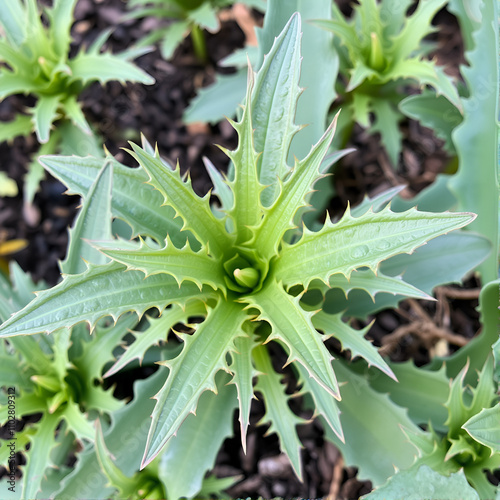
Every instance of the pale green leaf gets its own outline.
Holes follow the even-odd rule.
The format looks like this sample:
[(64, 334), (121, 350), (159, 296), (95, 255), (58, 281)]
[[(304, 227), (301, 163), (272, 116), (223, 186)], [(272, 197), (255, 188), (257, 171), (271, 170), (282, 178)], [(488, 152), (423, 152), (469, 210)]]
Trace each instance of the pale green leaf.
[(238, 134), (238, 148), (233, 151), (225, 151), (235, 166), (234, 180), (229, 183), (233, 196), (233, 208), (228, 212), (234, 223), (237, 233), (236, 245), (243, 243), (251, 238), (252, 234), (249, 228), (256, 225), (260, 222), (262, 215), (260, 200), (260, 195), (262, 187), (258, 180), (257, 165), (258, 156), (254, 146), (254, 127), (252, 119), (252, 91), (254, 84), (254, 78), (253, 71), (249, 67), (246, 101), (241, 121), (237, 123), (231, 122)]
[(235, 341), (235, 351), (231, 353), (232, 363), (228, 366), (233, 373), (233, 377), (231, 383), (236, 386), (239, 405), (239, 413), (240, 431), (243, 451), (246, 453), (246, 441), (247, 431), (250, 421), (251, 402), (254, 396), (253, 387), (253, 378), (257, 373), (252, 363), (252, 351), (256, 344), (254, 339), (250, 335), (246, 337), (238, 337)]
[(426, 0), (420, 2), (416, 10), (411, 16), (406, 18), (406, 22), (402, 30), (392, 39), (392, 50), (395, 58), (399, 60), (405, 60), (412, 54), (419, 45), (422, 39), (433, 30), (431, 22), (436, 13), (447, 3), (447, 0)]
[(314, 412), (315, 416), (320, 415), (339, 439), (344, 443), (344, 437), (340, 420), (340, 411), (335, 398), (311, 377), (309, 375), (306, 369), (300, 363), (294, 363), (294, 367), (299, 372), (299, 381), (302, 385), (302, 392), (306, 392), (310, 394), (314, 402)]
[(375, 77), (379, 74), (371, 68), (366, 65), (362, 60), (356, 60), (353, 68), (350, 73), (350, 77), (348, 86), (346, 89), (347, 92), (351, 92), (361, 85), (364, 81), (372, 77)]
[(248, 317), (241, 306), (230, 302), (220, 301), (214, 308), (210, 310), (204, 322), (199, 325), (193, 335), (183, 335), (184, 345), (182, 351), (175, 359), (165, 363), (170, 369), (170, 373), (166, 383), (155, 397), (157, 402), (152, 415), (152, 421), (142, 465), (142, 469), (155, 458), (171, 437), (175, 434), (186, 417), (195, 411), (199, 397), (206, 390), (216, 391), (214, 376), (221, 369), (227, 370), (227, 364), (226, 355), (234, 349), (234, 339), (240, 336), (246, 336), (241, 326)]
[(397, 382), (381, 376), (379, 372), (371, 371), (369, 375), (369, 381), (371, 386), (380, 393), (388, 393), (391, 399), (398, 405), (407, 409), (410, 416), (416, 424), (424, 425), (430, 422), (435, 430), (445, 432), (447, 428), (444, 424), (447, 418), (447, 411), (442, 403), (448, 398), (450, 384), (444, 365), (437, 371), (425, 370), (417, 367), (411, 361), (404, 363), (388, 363), (396, 377)]
[(258, 292), (243, 298), (246, 302), (260, 311), (259, 319), (269, 322), (272, 328), (272, 332), (266, 341), (278, 340), (284, 344), (289, 352), (288, 362), (296, 361), (303, 365), (311, 376), (334, 397), (339, 398), (338, 385), (331, 364), (332, 357), (323, 343), (323, 337), (314, 327), (311, 321), (311, 317), (314, 313), (304, 311), (300, 306), (299, 302), (300, 298), (288, 295), (278, 283), (272, 282)]
[(0, 328), (0, 338), (18, 335), (27, 335), (44, 332), (51, 332), (62, 327), (69, 327), (84, 321), (94, 325), (98, 319), (110, 315), (115, 319), (128, 311), (135, 311), (140, 315), (146, 310), (153, 307), (163, 310), (168, 304), (182, 302), (192, 297), (206, 297), (195, 284), (185, 283), (180, 289), (174, 278), (161, 274), (144, 278), (144, 273), (137, 271), (126, 271), (126, 267), (117, 263), (101, 266), (90, 265), (87, 271), (78, 275), (69, 275), (59, 284), (47, 291), (41, 291), (31, 303), (8, 320)]
[(167, 60), (172, 58), (176, 49), (186, 36), (189, 29), (189, 21), (180, 21), (176, 22), (172, 22), (169, 26), (168, 25), (162, 33), (162, 41), (160, 46), (162, 57)]
[(57, 116), (57, 109), (60, 103), (61, 95), (57, 94), (52, 96), (40, 96), (37, 103), (33, 109), (33, 123), (38, 141), (41, 143), (45, 143), (49, 140), (50, 130), (53, 122)]
[(366, 267), (376, 271), (380, 262), (394, 255), (402, 253), (410, 253), (430, 239), (468, 224), (476, 216), (472, 214), (454, 213), (432, 214), (413, 209), (403, 213), (394, 213), (387, 208), (377, 213), (369, 212), (358, 218), (353, 218), (348, 210), (340, 221), (334, 224), (327, 220), (323, 228), (318, 232), (314, 233), (306, 229), (300, 241), (292, 245), (286, 245), (283, 249), (274, 269), (276, 279), (281, 280), (287, 285), (303, 283), (306, 287), (315, 278), (327, 281), (332, 274), (339, 273), (349, 276), (355, 268)]
[(21, 0), (0, 0), (0, 23), (4, 29), (8, 40), (15, 47), (19, 46), (24, 40), (26, 36), (26, 30), (27, 26), (25, 20), (25, 10)]
[(202, 487), (203, 479), (207, 471), (213, 468), (217, 454), (224, 440), (233, 434), (233, 414), (237, 404), (236, 393), (232, 385), (226, 385), (229, 378), (226, 373), (216, 377), (217, 395), (209, 391), (202, 394), (197, 405), (196, 415), (189, 415), (182, 424), (177, 434), (167, 444), (160, 460), (158, 475), (166, 490), (169, 498), (194, 497)]
[(36, 498), (37, 494), (41, 487), (41, 483), (46, 469), (50, 464), (50, 454), (52, 450), (56, 445), (55, 432), (60, 417), (54, 414), (44, 413), (43, 417), (37, 425), (37, 433), (30, 437), (31, 444), (30, 449), (26, 456), (27, 463), (23, 468), (23, 476), (21, 490), (21, 498)]
[(261, 345), (254, 349), (253, 354), (256, 368), (259, 372), (258, 381), (255, 387), (255, 391), (261, 393), (263, 398), (266, 410), (264, 416), (259, 423), (262, 424), (269, 422), (271, 424), (267, 432), (268, 434), (275, 433), (279, 436), (281, 450), (287, 455), (296, 474), (302, 481), (302, 467), (300, 455), (301, 444), (296, 431), (296, 425), (307, 423), (306, 421), (294, 414), (288, 406), (288, 402), (289, 396), (286, 395), (285, 388), (280, 382), (281, 376), (275, 372), (272, 365), (270, 356), (265, 346)]
[(78, 127), (85, 133), (90, 135), (92, 132), (88, 123), (84, 115), (80, 105), (77, 100), (77, 96), (70, 96), (61, 103), (65, 113), (66, 117), (68, 118)]
[[(310, 22), (317, 18), (330, 19), (332, 15), (332, 0), (317, 0), (313, 1), (293, 0), (285, 2), (278, 0), (269, 0), (263, 28), (257, 31), (261, 60), (266, 52), (270, 50), (274, 40), (295, 12), (299, 12), (302, 22), (301, 53), (302, 53), (300, 85), (304, 90), (298, 101), (295, 116), (296, 123), (305, 127), (294, 136), (288, 152), (288, 164), (294, 165), (294, 157), (301, 159), (307, 156), (313, 144), (317, 143), (323, 134), (328, 121), (328, 115), (331, 104), (335, 97), (334, 84), (338, 74), (339, 60), (336, 50), (332, 50), (333, 35), (317, 28)], [(311, 194), (308, 200), (317, 211), (322, 211), (328, 202), (331, 191), (329, 180), (320, 179), (315, 186), (317, 192)], [(304, 215), (304, 220), (308, 225), (317, 215), (314, 211)]]
[(51, 34), (54, 39), (54, 48), (57, 54), (61, 58), (67, 58), (71, 42), (70, 29), (73, 22), (73, 13), (77, 0), (56, 0), (53, 5), (52, 9), (48, 11), (50, 17), (51, 25), (54, 29), (51, 30)]
[(197, 96), (193, 99), (183, 115), (183, 121), (188, 124), (198, 122), (202, 122), (217, 123), (225, 117), (234, 115), (239, 103), (241, 103), (245, 96), (245, 87), (247, 79), (247, 73), (246, 69), (242, 69), (231, 75), (219, 75), (213, 85), (200, 90)]
[(462, 111), (463, 105), (458, 93), (457, 89), (452, 79), (444, 72), (443, 68), (439, 67), (433, 62), (416, 57), (410, 59), (398, 61), (391, 69), (387, 76), (393, 79), (404, 79), (409, 78), (416, 79), (422, 85), (431, 85), (436, 91), (436, 95), (442, 95), (448, 99), (456, 108)]
[(65, 404), (62, 413), (58, 413), (59, 417), (65, 419), (69, 429), (73, 432), (78, 439), (82, 439), (84, 438), (90, 441), (94, 441), (94, 429), (92, 424), (88, 418), (83, 414), (78, 403), (68, 399)]
[[(150, 236), (163, 243), (167, 233), (176, 245), (183, 245), (188, 237), (192, 243), (197, 241), (187, 232), (180, 233), (182, 222), (179, 218), (174, 219), (175, 213), (171, 207), (161, 206), (163, 199), (160, 193), (147, 184), (148, 176), (142, 169), (134, 169), (126, 167), (115, 160), (111, 159), (113, 166), (113, 178), (112, 211), (114, 216), (126, 221), (132, 228), (134, 237), (139, 234)], [(84, 158), (56, 156), (47, 156), (39, 158), (42, 165), (55, 177), (68, 187), (68, 194), (76, 194), (86, 198), (90, 188), (106, 160), (89, 157)]]
[(209, 201), (209, 193), (203, 198), (198, 197), (194, 192), (189, 178), (185, 181), (181, 178), (179, 165), (175, 170), (168, 169), (160, 160), (158, 153), (153, 157), (136, 145), (132, 144), (133, 152), (131, 153), (149, 175), (149, 183), (155, 187), (162, 195), (167, 205), (171, 206), (184, 222), (184, 227), (192, 232), (202, 244), (208, 245), (210, 252), (215, 256), (221, 256), (228, 247), (232, 246), (232, 238), (226, 231), (222, 220), (215, 218), (211, 211)]
[[(126, 475), (130, 477), (138, 470), (146, 439), (148, 428), (150, 424), (150, 416), (155, 403), (149, 398), (157, 392), (165, 381), (168, 370), (158, 370), (156, 373), (144, 380), (139, 380), (134, 383), (134, 400), (113, 414), (112, 427), (103, 433), (109, 453), (116, 458), (115, 462), (118, 468)], [(66, 500), (78, 498), (109, 499), (113, 493), (113, 488), (106, 487), (107, 479), (102, 471), (96, 456), (95, 447), (87, 447), (79, 456), (77, 463), (67, 476), (62, 481), (55, 497)], [(127, 432), (122, 432), (125, 427)]]
[(234, 204), (234, 200), (232, 191), (228, 184), (228, 182), (225, 177), (213, 164), (207, 157), (203, 157), (203, 161), (207, 171), (214, 186), (212, 193), (218, 197), (221, 205), (221, 209), (225, 212), (229, 211)]
[(201, 27), (211, 32), (216, 32), (219, 28), (219, 22), (214, 7), (207, 2), (206, 3), (202, 3), (200, 7), (196, 9), (189, 12), (189, 18), (195, 23)]
[(371, 342), (364, 338), (371, 325), (359, 331), (351, 327), (342, 320), (342, 314), (331, 315), (327, 314), (323, 311), (320, 311), (311, 318), (314, 326), (329, 336), (333, 336), (341, 342), (342, 349), (351, 351), (352, 358), (361, 357), (371, 366), (375, 366), (388, 376), (396, 380), (396, 377), (391, 369), (383, 359), (376, 348)]
[[(72, 356), (72, 362), (81, 373), (82, 378), (86, 379), (89, 386), (93, 386), (96, 378), (100, 378), (103, 369), (106, 364), (114, 359), (113, 353), (120, 340), (135, 326), (137, 325), (138, 319), (135, 314), (131, 313), (123, 316), (113, 325), (107, 327), (97, 326), (91, 337), (83, 345), (80, 356)], [(74, 335), (75, 331), (73, 329), (72, 334), (72, 339), (74, 342)]]
[(263, 185), (272, 186), (262, 192), (262, 202), (264, 206), (269, 206), (274, 199), (277, 191), (277, 179), (284, 177), (288, 170), (287, 163), (287, 158), (292, 139), (299, 128), (294, 122), (297, 103), (300, 93), (299, 83), (301, 58), (300, 49), (300, 40), (301, 24), (299, 15), (293, 15), (286, 26), (277, 38), (263, 62), (258, 74), (253, 92), (252, 107), (252, 117), (255, 128), (254, 139), (257, 152), (262, 153), (258, 161), (259, 180)]
[[(83, 402), (89, 410), (95, 410), (101, 413), (105, 412), (110, 414), (118, 410), (124, 406), (125, 402), (124, 400), (119, 400), (113, 397), (113, 392), (114, 388), (110, 387), (108, 390), (104, 390), (101, 385), (96, 386), (92, 385), (88, 389)], [(91, 378), (87, 373), (87, 381)], [(95, 384), (95, 377), (92, 381), (92, 384)], [(80, 371), (81, 367), (79, 367)]]
[(115, 261), (126, 265), (128, 269), (143, 271), (147, 277), (159, 274), (168, 274), (175, 278), (179, 285), (186, 281), (194, 283), (201, 289), (204, 284), (208, 285), (215, 289), (225, 289), (224, 271), (219, 261), (210, 256), (206, 247), (197, 252), (193, 251), (187, 243), (181, 250), (174, 246), (168, 237), (163, 248), (149, 246), (143, 240), (132, 248), (129, 242), (124, 242), (113, 240), (108, 242), (104, 241), (95, 243), (100, 251)]
[(117, 80), (123, 83), (127, 81), (138, 82), (147, 85), (151, 85), (155, 83), (154, 78), (149, 75), (132, 63), (122, 59), (109, 53), (96, 54), (80, 52), (76, 57), (68, 61), (68, 65), (71, 69), (73, 82), (80, 80), (85, 84), (94, 81), (98, 81), (103, 84), (111, 80)]
[(463, 118), (459, 110), (447, 99), (443, 95), (439, 96), (432, 92), (427, 90), (418, 95), (408, 96), (399, 103), (399, 108), (402, 113), (411, 118), (419, 121), (422, 125), (432, 129), (437, 136), (445, 141), (445, 146), (449, 151), (454, 152), (455, 148), (452, 139), (452, 132), (461, 122)]
[(370, 133), (380, 132), (381, 140), (389, 156), (390, 161), (394, 168), (397, 167), (402, 147), (402, 135), (399, 129), (399, 123), (402, 117), (401, 114), (393, 104), (388, 100), (374, 97), (371, 101), (371, 110), (375, 116), (375, 121), (370, 129)]
[(37, 90), (37, 87), (28, 76), (20, 74), (15, 74), (4, 70), (0, 72), (0, 100), (10, 95), (17, 94), (26, 94)]
[(101, 425), (99, 420), (96, 420), (95, 429), (95, 438), (96, 454), (100, 467), (108, 479), (110, 485), (118, 487), (117, 488), (121, 497), (128, 498), (136, 493), (137, 483), (134, 479), (128, 477), (116, 466), (111, 457), (110, 453), (106, 447)]
[(262, 221), (257, 229), (253, 241), (258, 242), (259, 252), (264, 256), (269, 258), (278, 252), (280, 243), (286, 231), (295, 227), (294, 222), (294, 215), (300, 207), (304, 207), (307, 203), (306, 198), (311, 191), (315, 182), (321, 177), (320, 166), (327, 152), (335, 132), (336, 120), (335, 118), (324, 135), (312, 149), (307, 157), (301, 161), (297, 161), (289, 178), (280, 187), (280, 193), (272, 206), (266, 209)]
[(386, 394), (380, 394), (372, 389), (364, 377), (357, 375), (346, 367), (340, 360), (335, 360), (334, 365), (335, 371), (341, 384), (341, 394), (342, 398), (337, 404), (341, 412), (341, 422), (345, 438), (345, 444), (336, 437), (328, 426), (324, 426), (326, 435), (340, 450), (343, 456), (346, 466), (354, 466), (359, 469), (358, 478), (371, 480), (374, 487), (383, 484), (394, 472), (395, 468), (404, 469), (411, 466), (417, 452), (401, 428), (403, 427), (417, 434), (423, 433), (411, 420), (407, 415), (405, 410), (393, 403)]
[(103, 376), (108, 377), (118, 372), (135, 359), (142, 360), (147, 349), (161, 341), (166, 341), (171, 328), (178, 323), (186, 323), (190, 316), (204, 316), (206, 313), (206, 307), (200, 302), (187, 303), (183, 308), (175, 304), (169, 309), (164, 310), (162, 314), (159, 318), (148, 318), (149, 325), (145, 331), (133, 333), (135, 339), (133, 343), (127, 347), (125, 351), (113, 365)]
[(108, 259), (100, 252), (88, 244), (87, 240), (96, 239), (111, 239), (111, 194), (113, 174), (113, 165), (111, 161), (105, 163), (91, 187), (77, 217), (73, 227), (69, 232), (69, 242), (65, 260), (60, 263), (61, 272), (67, 274), (78, 274), (86, 270), (85, 261), (95, 264), (105, 264)]
[(498, 59), (498, 9), (497, 2), (488, 1), (479, 3), (477, 9), (481, 14), (483, 21), (478, 24), (478, 28), (473, 34), (475, 48), (465, 53), (469, 65), (461, 68), (462, 73), (469, 90), (469, 97), (463, 100), (464, 120), (455, 130), (452, 135), (456, 147), (460, 168), (450, 181), (450, 188), (458, 201), (460, 210), (470, 210), (479, 215), (469, 229), (478, 232), (488, 238), (493, 243), (493, 249), (487, 260), (478, 267), (484, 283), (498, 279), (499, 230), (498, 217), (499, 212), (498, 145), (498, 100), (499, 92)]
[[(403, 295), (409, 297), (414, 297), (432, 300), (429, 295), (403, 280), (401, 276), (391, 277), (378, 272), (377, 274), (370, 270), (355, 270), (348, 279), (342, 274), (335, 274), (330, 277), (329, 284), (330, 288), (341, 288), (346, 295), (353, 289), (360, 289), (366, 292), (374, 299), (378, 293), (384, 293), (396, 295)], [(321, 289), (325, 292), (328, 288), (325, 284)], [(315, 286), (310, 287), (315, 289)]]
[(426, 465), (421, 465), (399, 472), (393, 476), (382, 486), (371, 493), (362, 497), (363, 500), (382, 500), (391, 499), (418, 500), (426, 498), (437, 500), (447, 500), (454, 498), (464, 500), (480, 500), (478, 494), (468, 483), (463, 470), (446, 476), (439, 474)]
[[(15, 119), (9, 122), (4, 122), (0, 131), (0, 142), (9, 141), (13, 139), (18, 136), (26, 136), (30, 134), (33, 130), (33, 124), (30, 117), (26, 115), (22, 115), (18, 114)], [(1, 82), (1, 76), (0, 79)]]

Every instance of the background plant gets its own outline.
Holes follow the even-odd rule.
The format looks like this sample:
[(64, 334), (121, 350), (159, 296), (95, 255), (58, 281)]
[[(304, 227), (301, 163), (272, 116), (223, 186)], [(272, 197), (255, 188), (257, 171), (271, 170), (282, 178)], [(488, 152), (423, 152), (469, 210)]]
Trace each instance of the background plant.
[[(214, 32), (219, 31), (218, 11), (233, 4), (233, 0), (129, 0), (128, 7), (134, 10), (126, 17), (131, 18), (140, 18), (152, 15), (158, 19), (170, 19), (171, 23), (165, 27), (156, 29), (141, 41), (141, 45), (149, 45), (160, 41), (160, 47), (162, 55), (165, 59), (170, 59), (181, 42), (185, 39), (186, 35), (190, 34), (195, 54), (201, 62), (207, 62), (207, 48), (203, 30)], [(262, 0), (244, 0), (244, 4), (264, 11), (266, 3)]]
[(436, 95), (443, 94), (458, 110), (462, 109), (457, 90), (451, 79), (436, 63), (425, 58), (426, 47), (422, 41), (433, 29), (431, 22), (436, 13), (446, 4), (446, 0), (438, 1), (420, 1), (413, 15), (405, 16), (412, 1), (396, 2), (389, 0), (363, 0), (354, 6), (351, 18), (347, 20), (335, 3), (332, 3), (333, 15), (332, 20), (316, 21), (317, 25), (334, 33), (335, 50), (340, 56), (339, 77), (335, 82), (336, 91), (340, 98), (339, 108), (345, 109), (342, 124), (348, 128), (339, 133), (349, 135), (348, 131), (355, 122), (373, 133), (378, 132), (393, 166), (397, 166), (402, 146), (402, 137), (398, 126), (403, 117), (398, 105), (412, 87), (432, 86)]
[[(21, 135), (28, 135), (35, 130), (38, 141), (42, 144), (41, 154), (55, 153), (63, 142), (67, 153), (89, 153), (100, 154), (95, 138), (78, 102), (78, 96), (91, 82), (98, 81), (102, 84), (112, 80), (140, 82), (146, 84), (153, 84), (155, 80), (128, 60), (143, 54), (144, 50), (131, 50), (122, 54), (100, 53), (110, 32), (105, 32), (86, 50), (81, 49), (74, 57), (70, 57), (71, 36), (70, 31), (73, 20), (73, 11), (77, 0), (55, 0), (53, 6), (40, 9), (36, 0), (1, 0), (0, 5), (0, 24), (3, 30), (0, 42), (0, 99), (16, 94), (28, 94), (36, 97), (36, 105), (27, 108), (28, 114), (18, 114), (14, 120), (4, 125), (0, 134), (0, 141), (10, 140)], [(26, 181), (25, 199), (31, 203), (43, 170), (36, 161), (31, 166), (31, 172)], [(60, 119), (64, 120), (62, 126), (58, 126), (55, 132), (51, 132), (54, 122)]]

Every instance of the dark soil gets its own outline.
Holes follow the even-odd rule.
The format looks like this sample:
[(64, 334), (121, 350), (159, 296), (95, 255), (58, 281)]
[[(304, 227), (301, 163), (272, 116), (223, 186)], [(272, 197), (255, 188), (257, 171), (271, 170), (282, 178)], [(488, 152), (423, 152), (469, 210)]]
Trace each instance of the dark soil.
[[(202, 156), (208, 156), (219, 169), (226, 170), (228, 159), (214, 143), (231, 148), (236, 147), (236, 134), (226, 121), (212, 127), (205, 125), (186, 127), (182, 122), (182, 112), (199, 89), (212, 81), (216, 72), (229, 71), (217, 66), (217, 61), (245, 43), (245, 35), (234, 21), (226, 21), (218, 33), (207, 37), (210, 62), (203, 67), (194, 56), (190, 40), (186, 39), (171, 61), (164, 61), (157, 50), (144, 56), (136, 62), (157, 79), (154, 86), (108, 84), (104, 87), (92, 85), (81, 97), (85, 114), (104, 139), (106, 147), (122, 162), (134, 166), (132, 158), (119, 148), (127, 147), (127, 140), (139, 141), (140, 130), (151, 143), (157, 142), (162, 155), (174, 162), (179, 160), (182, 169), (190, 169), (195, 191), (205, 194), (211, 186), (202, 164)], [(323, 438), (323, 431), (318, 423), (298, 428), (303, 445), (304, 483), (299, 482), (281, 453), (276, 435), (264, 437), (265, 427), (250, 426), (247, 455), (242, 454), (239, 435), (227, 441), (218, 458), (215, 473), (220, 476), (242, 475), (242, 480), (228, 492), (233, 497), (285, 497), (317, 498), (321, 497), (355, 499), (371, 490), (370, 483), (357, 481), (355, 469), (345, 468), (338, 450)], [(16, 238), (26, 239), (28, 247), (12, 257), (37, 280), (43, 280), (53, 286), (60, 278), (57, 261), (65, 257), (68, 226), (72, 223), (79, 201), (77, 197), (63, 196), (64, 187), (52, 178), (43, 181), (31, 211), (23, 210), (22, 181), (30, 157), (37, 149), (35, 137), (15, 139), (12, 144), (0, 144), (1, 169), (17, 181), (21, 193), (17, 197), (0, 199), (0, 241)], [(405, 140), (402, 159), (396, 172), (388, 164), (377, 137), (370, 137), (360, 128), (355, 128), (350, 144), (358, 149), (336, 167), (333, 179), (336, 195), (330, 206), (331, 213), (341, 213), (350, 201), (353, 206), (367, 194), (373, 195), (396, 184), (407, 184), (406, 196), (410, 197), (431, 183), (439, 172), (443, 172), (450, 160), (431, 131), (411, 122), (403, 125)], [(448, 326), (466, 341), (478, 331), (476, 299), (458, 299), (443, 290), (438, 305), (406, 301), (398, 311), (387, 311), (378, 315), (370, 335), (395, 360), (414, 359), (419, 365), (428, 361), (440, 337), (421, 338), (417, 329), (401, 329), (424, 319), (437, 326)], [(108, 44), (113, 51), (124, 50), (147, 32), (155, 22), (150, 19), (118, 23), (124, 8), (123, 1), (79, 0), (76, 10), (76, 23), (73, 30), (75, 47), (90, 43), (104, 28), (115, 27)], [(438, 43), (437, 58), (456, 75), (462, 58), (461, 39), (455, 19), (443, 10), (436, 19), (439, 29), (433, 37)], [(8, 121), (28, 102), (26, 97), (14, 96), (0, 102), (0, 121)], [(258, 401), (252, 411), (252, 423), (258, 423), (264, 412)], [(478, 284), (472, 281), (465, 288), (474, 289)]]

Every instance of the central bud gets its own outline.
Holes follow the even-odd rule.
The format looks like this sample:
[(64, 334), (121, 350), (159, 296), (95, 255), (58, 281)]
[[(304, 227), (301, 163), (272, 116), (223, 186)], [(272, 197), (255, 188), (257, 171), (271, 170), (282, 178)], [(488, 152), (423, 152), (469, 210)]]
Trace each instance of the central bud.
[(226, 272), (225, 281), (228, 288), (234, 292), (243, 293), (250, 293), (261, 287), (262, 283), (262, 278), (265, 273), (265, 266), (251, 255), (236, 253), (232, 258), (225, 262), (224, 267)]
[(259, 281), (260, 275), (258, 271), (253, 268), (246, 267), (248, 268), (240, 269), (238, 268), (234, 270), (233, 274), (236, 282), (241, 286), (253, 289)]

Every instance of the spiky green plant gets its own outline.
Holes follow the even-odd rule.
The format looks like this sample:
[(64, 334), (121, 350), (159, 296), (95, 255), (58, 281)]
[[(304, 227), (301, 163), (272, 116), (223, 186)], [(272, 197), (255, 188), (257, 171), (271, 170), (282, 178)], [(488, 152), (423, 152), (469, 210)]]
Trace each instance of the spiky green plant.
[[(349, 210), (335, 223), (327, 216), (323, 227), (315, 233), (299, 224), (315, 182), (323, 176), (323, 163), (335, 131), (335, 119), (307, 156), (290, 167), (285, 163), (290, 142), (300, 128), (294, 122), (300, 67), (300, 16), (294, 15), (277, 39), (257, 76), (250, 69), (245, 104), (240, 122), (231, 122), (238, 134), (239, 144), (235, 151), (225, 151), (234, 164), (234, 178), (226, 179), (210, 166), (221, 208), (210, 207), (210, 193), (201, 198), (194, 193), (190, 180), (161, 160), (158, 151), (132, 144), (131, 153), (141, 167), (133, 170), (114, 162), (113, 213), (131, 224), (133, 237), (140, 236), (139, 242), (117, 239), (93, 243), (112, 261), (104, 265), (89, 264), (84, 273), (65, 276), (60, 284), (44, 292), (0, 327), (0, 337), (50, 332), (85, 321), (93, 328), (99, 319), (110, 314), (115, 320), (129, 310), (140, 315), (154, 307), (162, 314), (136, 341), (148, 339), (153, 343), (168, 330), (181, 311), (197, 310), (204, 319), (191, 334), (177, 332), (183, 348), (175, 358), (159, 363), (169, 369), (169, 376), (157, 395), (142, 465), (147, 466), (175, 435), (188, 415), (196, 411), (199, 398), (206, 390), (216, 391), (215, 376), (221, 369), (229, 373), (237, 392), (242, 444), (245, 449), (251, 401), (256, 392), (264, 401), (267, 410), (262, 422), (270, 424), (270, 431), (278, 434), (283, 452), (287, 454), (297, 475), (301, 478), (300, 443), (295, 426), (306, 422), (291, 411), (281, 377), (273, 368), (268, 342), (280, 344), (305, 391), (311, 395), (317, 411), (341, 440), (343, 436), (335, 400), (341, 396), (325, 340), (331, 334), (350, 347), (354, 356), (361, 356), (392, 378), (394, 374), (373, 346), (338, 316), (328, 323), (328, 315), (317, 314), (302, 300), (304, 292), (319, 288), (342, 276), (358, 281), (356, 287), (416, 297), (428, 296), (400, 279), (376, 274), (380, 263), (393, 255), (412, 252), (431, 238), (464, 226), (474, 219), (473, 213), (426, 213), (413, 209), (396, 214), (387, 207), (378, 212), (370, 210), (355, 218)], [(85, 194), (89, 181), (102, 166), (102, 161), (75, 157), (46, 157), (41, 160), (48, 169), (66, 182), (71, 191)]]
[(333, 16), (332, 20), (315, 21), (317, 25), (334, 33), (335, 47), (340, 57), (339, 73), (343, 76), (334, 83), (341, 102), (340, 106), (347, 112), (342, 123), (349, 129), (355, 121), (372, 133), (380, 133), (382, 143), (386, 149), (392, 164), (397, 167), (402, 144), (402, 138), (398, 123), (404, 118), (397, 105), (408, 95), (408, 87), (433, 87), (436, 95), (442, 94), (457, 108), (461, 110), (462, 106), (456, 89), (451, 78), (435, 62), (425, 58), (424, 37), (433, 31), (431, 22), (435, 14), (446, 4), (446, 0), (422, 0), (413, 14), (407, 17), (406, 13), (412, 2), (408, 0), (401, 1), (387, 0), (362, 0), (354, 6), (352, 18), (347, 20), (336, 4), (332, 2)]
[[(61, 143), (81, 154), (78, 150), (82, 143), (89, 148), (95, 147), (91, 128), (84, 115), (77, 97), (93, 82), (98, 81), (102, 84), (112, 80), (140, 82), (146, 84), (154, 84), (154, 79), (128, 60), (145, 52), (135, 49), (120, 54), (100, 53), (110, 31), (104, 31), (86, 51), (82, 47), (75, 56), (70, 57), (71, 41), (70, 29), (73, 23), (73, 13), (77, 0), (55, 0), (52, 7), (40, 7), (35, 0), (0, 0), (0, 95), (0, 99), (17, 94), (36, 96), (36, 103), (27, 109), (27, 114), (17, 114), (15, 119), (2, 125), (0, 141), (9, 140), (21, 135), (29, 135), (34, 131), (42, 147), (41, 154), (51, 154), (57, 152)], [(33, 172), (34, 179), (29, 182), (26, 197), (31, 202), (40, 178), (39, 172)], [(56, 121), (65, 125), (54, 132), (53, 128)], [(32, 165), (33, 170), (40, 168), (34, 161)]]

